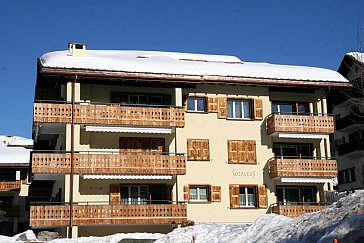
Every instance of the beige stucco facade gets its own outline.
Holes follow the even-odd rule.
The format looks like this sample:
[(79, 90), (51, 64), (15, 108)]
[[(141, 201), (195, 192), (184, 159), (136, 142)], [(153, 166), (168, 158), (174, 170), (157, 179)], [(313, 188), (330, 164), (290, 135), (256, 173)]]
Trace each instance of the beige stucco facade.
[[(238, 62), (237, 58), (197, 56), (186, 57), (175, 54), (162, 54), (182, 65), (176, 72), (159, 73), (113, 70), (44, 66), (40, 60), (34, 108), (34, 136), (37, 151), (32, 156), (32, 170), (34, 181), (43, 182), (47, 187), (46, 204), (31, 206), (30, 225), (35, 228), (57, 228), (65, 236), (104, 235), (121, 232), (170, 232), (174, 227), (203, 222), (210, 222), (238, 224), (251, 224), (261, 215), (274, 212), (294, 217), (300, 214), (320, 210), (327, 201), (325, 196), (334, 189), (332, 180), (336, 175), (336, 162), (331, 159), (329, 134), (333, 132), (333, 118), (328, 115), (326, 97), (331, 81), (296, 78), (277, 73), (278, 78), (261, 76), (238, 76), (244, 62)], [(72, 45), (67, 58), (87, 56), (85, 47), (81, 45)], [(151, 56), (137, 56), (134, 61), (142, 63), (151, 61), (155, 53)], [(211, 74), (195, 75), (205, 65)], [(339, 87), (344, 86), (338, 77), (332, 83)], [(272, 69), (288, 71), (282, 66), (272, 65)], [(217, 75), (212, 72), (212, 67), (221, 68)], [(186, 74), (187, 66), (191, 66), (191, 74)], [(305, 75), (302, 70), (298, 68), (300, 75)]]

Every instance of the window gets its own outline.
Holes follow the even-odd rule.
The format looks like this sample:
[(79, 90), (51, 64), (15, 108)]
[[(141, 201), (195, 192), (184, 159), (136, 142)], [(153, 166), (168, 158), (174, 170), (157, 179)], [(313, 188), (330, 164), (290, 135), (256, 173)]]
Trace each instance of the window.
[(187, 100), (187, 109), (188, 111), (199, 112), (206, 112), (206, 99), (202, 97), (188, 97)]
[(287, 102), (273, 101), (272, 104), (272, 112), (276, 114), (301, 114), (299, 115), (308, 114), (309, 112), (309, 104), (306, 102)]
[(344, 184), (356, 181), (355, 174), (355, 167), (351, 168), (339, 171), (338, 176), (338, 180), (339, 184)]
[(251, 107), (252, 105), (251, 100), (244, 100), (232, 99), (228, 99), (228, 118), (243, 119), (250, 119), (252, 118)]
[(190, 186), (189, 189), (189, 200), (192, 201), (199, 201), (208, 202), (210, 197), (209, 196), (209, 186)]
[(315, 188), (313, 187), (277, 187), (276, 192), (278, 203), (280, 205), (297, 205), (304, 204), (308, 205), (312, 204), (316, 202), (315, 192)]
[(123, 186), (122, 185), (120, 194), (121, 196), (121, 204), (147, 204), (148, 200), (148, 194), (149, 196), (148, 187), (146, 186)]
[(273, 148), (275, 155), (275, 157), (278, 158), (285, 159), (283, 158), (299, 159), (303, 158), (304, 159), (312, 159), (313, 157), (313, 145), (311, 144), (291, 144), (275, 143), (273, 144)]
[(245, 208), (267, 208), (268, 206), (268, 198), (267, 189), (265, 185), (248, 185), (230, 184), (229, 186), (230, 204), (230, 208), (232, 209)]
[(135, 93), (133, 93), (111, 92), (110, 95), (110, 102), (113, 103), (119, 103), (125, 105), (136, 105), (140, 106), (147, 105), (155, 106), (166, 105), (171, 105), (171, 95), (159, 94)]
[(239, 195), (240, 207), (256, 207), (256, 187), (254, 186), (240, 186), (239, 189)]

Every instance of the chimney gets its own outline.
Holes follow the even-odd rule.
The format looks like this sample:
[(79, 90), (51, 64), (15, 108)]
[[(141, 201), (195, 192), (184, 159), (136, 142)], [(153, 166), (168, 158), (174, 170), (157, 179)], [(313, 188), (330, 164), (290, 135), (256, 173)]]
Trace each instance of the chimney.
[(69, 51), (68, 55), (73, 56), (81, 57), (86, 56), (86, 44), (76, 43), (69, 43), (68, 45)]

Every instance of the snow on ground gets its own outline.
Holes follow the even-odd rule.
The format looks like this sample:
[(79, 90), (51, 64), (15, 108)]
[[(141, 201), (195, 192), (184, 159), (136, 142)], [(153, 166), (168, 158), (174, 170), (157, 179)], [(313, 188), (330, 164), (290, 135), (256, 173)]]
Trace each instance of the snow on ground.
[[(50, 242), (57, 243), (63, 242), (70, 243), (90, 243), (88, 242), (109, 243), (118, 242), (123, 239), (129, 238), (140, 239), (157, 239), (156, 243), (190, 243), (194, 236), (195, 243), (209, 242), (207, 243), (219, 243), (262, 242), (266, 243), (273, 242), (290, 243), (296, 242), (309, 243), (313, 242), (324, 243), (331, 243), (335, 238), (340, 242), (364, 242), (364, 190), (360, 190), (343, 197), (338, 201), (322, 211), (303, 215), (294, 219), (283, 216), (274, 214), (267, 214), (259, 217), (253, 225), (238, 225), (211, 223), (202, 223), (184, 228), (179, 228), (166, 235), (160, 234), (137, 233), (129, 234), (118, 234), (102, 237), (83, 237), (76, 239), (58, 239)], [(23, 242), (17, 240), (20, 234), (13, 237), (0, 236), (0, 242)], [(25, 231), (28, 239), (35, 241), (35, 236), (31, 230)]]

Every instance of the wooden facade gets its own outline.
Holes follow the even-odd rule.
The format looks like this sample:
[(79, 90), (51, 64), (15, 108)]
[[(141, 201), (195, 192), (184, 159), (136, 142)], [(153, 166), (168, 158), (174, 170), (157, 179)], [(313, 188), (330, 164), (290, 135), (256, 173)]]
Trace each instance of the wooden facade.
[[(142, 153), (108, 154), (102, 154), (76, 153), (74, 156), (74, 173), (79, 174), (150, 174), (173, 175), (177, 174), (182, 175), (186, 173), (186, 165), (185, 156), (181, 155), (170, 155)], [(32, 173), (63, 173), (67, 174), (71, 172), (71, 154), (69, 153), (58, 154), (50, 153), (32, 153)]]
[(5, 182), (0, 182), (0, 192), (4, 192), (14, 190), (19, 190), (21, 187), (21, 182), (19, 181), (3, 181)]
[(297, 217), (303, 214), (308, 213), (317, 212), (327, 207), (324, 205), (277, 205), (272, 207), (272, 213), (273, 213), (286, 216), (289, 217)]
[[(74, 111), (74, 122), (77, 124), (88, 124), (111, 125), (129, 125), (148, 126), (183, 127), (185, 123), (184, 118), (184, 110), (182, 109), (172, 107), (168, 108), (140, 107), (121, 106), (117, 104), (99, 105), (91, 105), (75, 104)], [(34, 122), (55, 123), (71, 123), (72, 109), (72, 104), (67, 104), (34, 103), (34, 111), (33, 118)]]
[[(74, 225), (103, 225), (140, 224), (170, 224), (174, 221), (178, 224), (187, 221), (187, 206), (183, 204), (163, 204), (159, 205), (155, 204), (141, 205), (118, 205), (74, 205), (72, 213)], [(43, 226), (67, 226), (70, 222), (70, 207), (66, 205), (56, 205), (52, 206), (49, 205), (45, 206), (30, 206), (30, 227)]]
[(270, 177), (272, 178), (285, 176), (294, 177), (337, 177), (337, 164), (336, 160), (328, 160), (324, 159), (320, 160), (316, 159), (288, 159), (274, 158), (269, 161), (269, 169)]
[(334, 125), (333, 116), (302, 115), (294, 115), (276, 114), (272, 114), (267, 117), (267, 131), (268, 135), (272, 134), (276, 132), (283, 132), (306, 133), (334, 133)]

